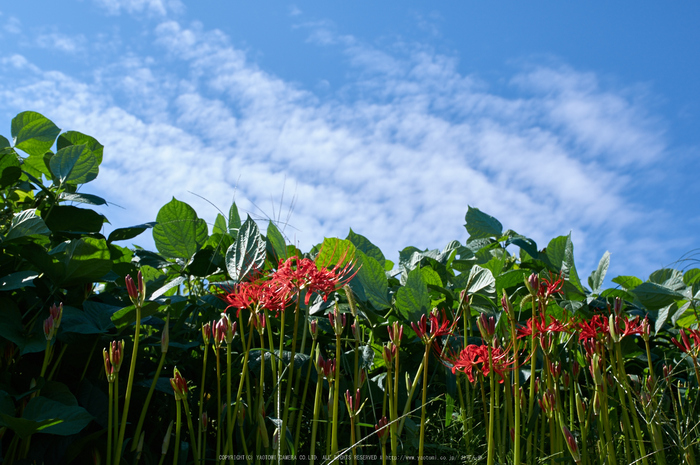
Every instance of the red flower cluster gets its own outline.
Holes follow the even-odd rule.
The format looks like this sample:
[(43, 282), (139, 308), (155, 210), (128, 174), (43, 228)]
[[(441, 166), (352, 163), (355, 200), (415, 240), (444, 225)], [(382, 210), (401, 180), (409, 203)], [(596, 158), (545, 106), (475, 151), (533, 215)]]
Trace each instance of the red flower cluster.
[(553, 316), (548, 316), (541, 313), (540, 318), (534, 317), (531, 318), (527, 321), (526, 326), (522, 326), (517, 329), (518, 335), (519, 338), (531, 336), (533, 331), (533, 321), (534, 319), (535, 330), (535, 334), (539, 333), (562, 332), (567, 332), (568, 330), (566, 324), (559, 321)]
[[(680, 342), (674, 337), (672, 341), (682, 352), (687, 353), (693, 357), (697, 357), (700, 350), (700, 330), (688, 329), (686, 334), (686, 330), (681, 329), (680, 334), (682, 343)], [(690, 337), (689, 339), (688, 335), (689, 332)], [(693, 342), (690, 341), (691, 338)]]
[[(481, 370), (484, 376), (488, 376), (491, 371), (491, 367), (489, 366), (488, 349), (487, 345), (478, 345), (470, 344), (460, 352), (459, 356), (452, 360), (446, 360), (452, 364), (452, 372), (454, 373), (458, 370), (464, 372), (467, 376), (470, 382), (475, 382), (474, 373), (474, 369)], [(514, 360), (509, 360), (509, 352), (499, 347), (492, 348), (493, 371), (500, 376), (499, 382), (503, 384), (505, 372), (509, 370)]]
[(279, 263), (278, 270), (267, 277), (254, 281), (237, 284), (234, 288), (221, 297), (228, 304), (228, 308), (237, 308), (237, 317), (241, 309), (246, 308), (265, 309), (278, 313), (284, 310), (286, 306), (293, 297), (299, 295), (302, 290), (306, 289), (305, 304), (309, 303), (311, 295), (315, 293), (321, 295), (325, 301), (328, 296), (351, 280), (355, 274), (353, 270), (354, 262), (350, 261), (344, 264), (345, 257), (341, 257), (337, 265), (331, 268), (319, 268), (314, 261), (305, 258), (292, 257)]

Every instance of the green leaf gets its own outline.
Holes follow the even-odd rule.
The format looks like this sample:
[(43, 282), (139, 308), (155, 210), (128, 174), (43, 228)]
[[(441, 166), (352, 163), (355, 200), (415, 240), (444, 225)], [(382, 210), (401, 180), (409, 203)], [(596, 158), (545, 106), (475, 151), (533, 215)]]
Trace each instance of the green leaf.
[(428, 285), (433, 285), (439, 287), (443, 287), (443, 284), (438, 273), (430, 266), (425, 266), (420, 269), (424, 282)]
[(36, 209), (27, 209), (15, 214), (12, 220), (7, 236), (5, 237), (5, 241), (16, 239), (33, 235), (47, 235), (51, 234), (51, 230), (47, 226), (42, 218), (36, 215)]
[(611, 280), (615, 283), (620, 285), (624, 289), (628, 291), (632, 291), (634, 289), (638, 286), (642, 284), (642, 280), (634, 276), (619, 276)]
[(571, 232), (566, 236), (560, 236), (550, 241), (546, 248), (546, 255), (552, 265), (557, 269), (561, 270), (565, 278), (575, 286), (579, 291), (583, 291), (574, 263), (574, 250), (573, 243), (571, 239)]
[(84, 145), (79, 145), (77, 146), (72, 146), (59, 150), (50, 160), (49, 166), (54, 177), (58, 179), (61, 184), (65, 183), (72, 178), (72, 174), (81, 156), (88, 154), (89, 152)]
[(487, 214), (482, 212), (477, 208), (473, 208), (469, 205), (465, 218), (466, 222), (465, 226), (469, 234), (469, 239), (490, 238), (492, 237), (497, 238), (501, 237), (503, 228), (501, 223), (495, 218)]
[(91, 334), (104, 334), (114, 327), (110, 317), (120, 308), (98, 302), (88, 301), (83, 302), (83, 310), (68, 306), (64, 306), (63, 316), (61, 322), (61, 327), (65, 333)]
[[(37, 431), (40, 432), (64, 436), (69, 436), (78, 433), (92, 421), (93, 417), (83, 408), (79, 406), (69, 406), (65, 405), (60, 402), (41, 396), (30, 400), (23, 413), (22, 419), (31, 421), (41, 425), (37, 427)], [(52, 422), (48, 424), (42, 423), (48, 420)]]
[(518, 234), (515, 234), (507, 239), (505, 243), (506, 247), (511, 244), (517, 245), (519, 247), (527, 253), (533, 258), (538, 258), (538, 252), (536, 243), (534, 240)]
[(667, 321), (670, 314), (675, 314), (678, 309), (676, 302), (670, 304), (660, 309), (659, 309), (655, 325), (655, 332), (657, 335)]
[(232, 280), (236, 282), (242, 282), (250, 275), (262, 272), (264, 266), (266, 254), (266, 242), (261, 238), (259, 229), (256, 223), (248, 216), (245, 222), (240, 227), (236, 241), (230, 246), (226, 254), (226, 263), (227, 269)]
[(391, 303), (387, 297), (388, 287), (388, 281), (384, 269), (377, 260), (370, 256), (366, 255), (359, 250), (356, 252), (359, 257), (361, 262), (361, 267), (359, 268), (357, 276), (361, 284), (370, 303), (378, 310), (386, 309), (391, 307)]
[(465, 288), (468, 294), (472, 294), (481, 293), (491, 297), (495, 292), (495, 279), (491, 271), (478, 265), (474, 265), (470, 271)]
[(650, 274), (648, 281), (654, 283), (667, 287), (676, 291), (681, 291), (686, 287), (684, 282), (682, 273), (680, 271), (673, 269), (665, 268), (663, 269), (657, 270)]
[(51, 148), (60, 132), (60, 129), (49, 119), (38, 113), (30, 111), (26, 111), (19, 114), (12, 120), (11, 133), (15, 147), (22, 150), (30, 155), (43, 156), (45, 152)]
[(669, 288), (655, 283), (646, 282), (637, 286), (631, 291), (644, 306), (648, 309), (659, 309), (683, 298), (683, 295)]
[(232, 236), (236, 237), (238, 231), (241, 227), (241, 221), (239, 213), (236, 205), (234, 201), (229, 210), (228, 225), (228, 231)]
[(112, 231), (107, 239), (108, 243), (112, 243), (112, 242), (131, 239), (139, 235), (149, 228), (152, 228), (158, 223), (154, 222), (150, 222), (139, 225), (123, 228), (118, 228)]
[(88, 150), (95, 156), (98, 162), (98, 166), (102, 162), (104, 146), (101, 144), (94, 138), (76, 131), (66, 131), (59, 136), (56, 143), (57, 150), (60, 150), (66, 147), (74, 145), (85, 145)]
[(694, 268), (685, 272), (683, 276), (683, 281), (687, 286), (691, 286), (699, 282), (700, 282), (700, 269)]
[(597, 268), (591, 275), (588, 279), (588, 283), (591, 289), (594, 294), (598, 294), (601, 288), (610, 263), (610, 252), (607, 250), (601, 259)]
[(33, 280), (40, 275), (35, 271), (27, 270), (13, 273), (0, 279), (0, 291), (6, 291), (24, 288), (25, 287), (34, 287)]
[(62, 192), (59, 199), (66, 201), (70, 201), (93, 205), (107, 205), (107, 201), (104, 199), (98, 196), (90, 194), (72, 193)]
[(406, 284), (397, 291), (395, 304), (398, 311), (405, 321), (416, 321), (429, 310), (430, 300), (428, 289), (420, 269), (416, 268), (409, 272), (407, 279)]
[(16, 344), (20, 349), (20, 355), (45, 351), (46, 345), (46, 341), (42, 329), (38, 328), (42, 325), (34, 325), (31, 331), (25, 329), (22, 323), (22, 316), (16, 304), (10, 299), (0, 297), (0, 336)]
[[(115, 327), (120, 330), (129, 325), (135, 323), (136, 315), (135, 307), (132, 305), (123, 308), (117, 311), (111, 316), (111, 320)], [(146, 301), (141, 310), (141, 319), (147, 318), (157, 313), (161, 307), (160, 303), (153, 301)]]
[(223, 215), (219, 213), (216, 218), (212, 230), (212, 234), (220, 233), (221, 234), (228, 234), (228, 228), (227, 230), (226, 220)]
[(356, 248), (358, 250), (362, 251), (364, 254), (373, 258), (381, 265), (384, 266), (385, 262), (385, 258), (383, 254), (379, 248), (368, 240), (366, 237), (355, 233), (351, 228), (350, 231), (346, 239), (350, 241)]
[(14, 152), (7, 152), (3, 153), (0, 153), (0, 190), (17, 182), (21, 176), (21, 170), (19, 161)]
[(278, 261), (287, 258), (286, 253), (286, 242), (283, 236), (273, 222), (269, 221), (266, 233), (267, 240), (269, 243), (275, 256)]
[(70, 241), (66, 248), (63, 260), (65, 267), (62, 284), (65, 285), (73, 285), (81, 283), (98, 281), (111, 270), (112, 263), (109, 249), (105, 240), (88, 237), (84, 237)]
[(156, 219), (156, 224), (153, 229), (153, 235), (156, 247), (160, 254), (169, 258), (178, 258), (188, 261), (206, 241), (208, 237), (208, 229), (205, 221), (197, 217), (195, 210), (191, 206), (174, 198), (160, 209)]
[(356, 248), (350, 241), (336, 238), (325, 238), (322, 244), (321, 248), (315, 261), (318, 268), (334, 268), (336, 265), (343, 266), (354, 259)]
[(55, 206), (46, 220), (46, 225), (52, 232), (66, 232), (87, 234), (88, 233), (95, 233), (100, 231), (105, 221), (105, 217), (91, 209), (84, 209), (72, 206)]
[(524, 283), (525, 276), (529, 276), (531, 270), (521, 269), (511, 270), (505, 272), (501, 274), (496, 277), (495, 286), (497, 291), (501, 291), (503, 289), (507, 289), (516, 286), (522, 286)]

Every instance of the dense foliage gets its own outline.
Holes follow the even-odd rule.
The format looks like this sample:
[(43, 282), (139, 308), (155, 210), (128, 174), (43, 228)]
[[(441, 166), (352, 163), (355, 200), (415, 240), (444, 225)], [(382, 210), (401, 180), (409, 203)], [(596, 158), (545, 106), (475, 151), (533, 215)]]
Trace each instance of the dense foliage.
[[(616, 276), (614, 288), (603, 289), (610, 256), (606, 253), (585, 284), (578, 277), (570, 235), (554, 238), (541, 250), (532, 239), (504, 228), (496, 219), (471, 206), (466, 213), (467, 242), (452, 241), (442, 250), (402, 249), (396, 265), (366, 238), (350, 230), (346, 239), (328, 238), (305, 254), (288, 243), (272, 221), (263, 236), (251, 217), (242, 222), (235, 204), (210, 227), (189, 205), (175, 199), (161, 208), (154, 223), (114, 229), (106, 238), (102, 233), (106, 218), (91, 208), (107, 201), (82, 189), (98, 175), (104, 147), (92, 137), (75, 131), (62, 132), (49, 119), (35, 112), (23, 112), (12, 120), (11, 141), (0, 135), (0, 459), (5, 463), (192, 463), (201, 461), (327, 463), (337, 456), (344, 462), (461, 462), (694, 463), (700, 435), (698, 405), (700, 337), (696, 306), (700, 297), (700, 269), (660, 269), (643, 281), (635, 276)], [(151, 230), (157, 251), (119, 245)]]

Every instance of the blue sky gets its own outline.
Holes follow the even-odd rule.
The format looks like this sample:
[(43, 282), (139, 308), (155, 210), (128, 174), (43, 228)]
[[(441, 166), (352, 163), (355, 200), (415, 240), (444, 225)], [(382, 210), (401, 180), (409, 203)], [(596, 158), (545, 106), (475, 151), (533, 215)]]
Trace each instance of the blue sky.
[[(157, 0), (68, 0), (61, 2), (13, 2), (0, 5), (0, 125), (0, 133), (8, 137), (11, 117), (23, 110), (39, 111), (65, 130), (77, 130), (94, 136), (107, 147), (98, 179), (82, 189), (115, 203), (102, 211), (116, 228), (154, 220), (159, 208), (173, 197), (191, 204), (206, 221), (213, 222), (217, 211), (199, 195), (226, 211), (233, 200), (256, 218), (277, 218), (289, 240), (306, 250), (326, 236), (346, 237), (349, 227), (373, 241), (394, 261), (402, 247), (441, 248), (454, 238), (465, 242), (464, 216), (468, 205), (477, 207), (544, 247), (549, 239), (572, 232), (579, 274), (587, 277), (607, 249), (612, 253), (610, 275), (632, 274), (645, 278), (651, 271), (672, 264), (698, 246), (700, 142), (700, 35), (699, 3), (507, 1), (278, 2)], [(680, 262), (677, 267), (695, 266), (693, 262)], [(140, 242), (151, 248), (149, 237)]]

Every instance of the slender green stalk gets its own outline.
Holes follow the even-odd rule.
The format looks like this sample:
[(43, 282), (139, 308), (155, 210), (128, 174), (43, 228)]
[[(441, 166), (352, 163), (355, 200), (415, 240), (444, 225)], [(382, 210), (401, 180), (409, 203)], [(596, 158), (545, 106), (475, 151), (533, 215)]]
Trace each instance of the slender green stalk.
[[(288, 369), (288, 376), (284, 404), (286, 406), (290, 406), (290, 401), (294, 375), (296, 348), (298, 332), (300, 309), (300, 303), (298, 297), (294, 315), (294, 323), (291, 353)], [(282, 417), (282, 423), (279, 436), (279, 446), (280, 454), (284, 454), (286, 450), (286, 428), (288, 417), (289, 409), (285, 408)], [(282, 324), (284, 323), (283, 316), (282, 317)], [(306, 324), (304, 326), (305, 329)]]
[(178, 461), (180, 446), (181, 422), (181, 407), (180, 402), (181, 402), (178, 398), (176, 401), (176, 434), (174, 446), (174, 454), (173, 465), (178, 465)]
[(68, 344), (63, 343), (61, 350), (58, 357), (54, 363), (52, 369), (49, 374), (47, 380), (51, 380), (61, 361), (63, 356), (66, 351)]
[(108, 405), (108, 414), (107, 437), (107, 465), (111, 465), (112, 457), (112, 434), (113, 400), (114, 383), (109, 381)]
[[(161, 355), (155, 374), (141, 412), (134, 436), (134, 438), (140, 437), (141, 432), (146, 415), (147, 411), (149, 405), (162, 369), (165, 361), (166, 354), (164, 351)], [(135, 451), (137, 446), (137, 442), (133, 440), (131, 450)]]
[(423, 374), (422, 399), (420, 432), (419, 443), (419, 455), (418, 459), (419, 465), (423, 465), (424, 461), (425, 426), (427, 394), (428, 372), (427, 368), (429, 360), (430, 349), (430, 345), (426, 343), (423, 363), (424, 367)]
[[(333, 389), (333, 409), (331, 429), (331, 453), (333, 457), (337, 456), (338, 450), (338, 430), (339, 400), (339, 385), (340, 367), (336, 365), (335, 378)], [(341, 332), (336, 330), (336, 363), (339, 364), (341, 359)]]
[[(232, 400), (232, 379), (231, 375), (232, 357), (232, 344), (227, 342), (226, 351), (226, 360), (227, 366), (226, 387), (227, 405), (226, 409), (227, 415), (227, 452), (229, 456), (233, 456), (233, 430), (234, 432), (233, 423)], [(229, 463), (233, 463), (232, 458)]]
[(192, 447), (193, 456), (196, 461), (199, 456), (199, 451), (198, 444), (196, 440), (196, 432), (194, 428), (188, 404), (186, 398), (182, 400), (185, 411), (186, 419), (187, 421), (189, 434)]
[[(305, 404), (310, 378), (311, 371), (313, 367), (314, 363), (309, 363), (309, 365), (306, 376), (305, 381), (303, 392), (301, 398), (301, 404), (299, 408), (297, 421), (296, 422), (296, 426), (294, 440), (294, 447), (295, 451), (299, 451), (299, 446), (301, 427), (303, 416), (303, 411)], [(310, 353), (312, 358), (315, 352), (316, 344), (316, 340), (313, 340), (311, 349)], [(301, 377), (297, 378), (297, 384), (301, 378)]]
[(495, 423), (494, 418), (495, 396), (495, 371), (493, 368), (493, 357), (491, 343), (488, 346), (488, 360), (490, 369), (489, 373), (490, 385), (489, 418), (488, 426), (487, 453), (487, 465), (494, 465), (495, 461), (494, 427)]
[[(209, 345), (209, 339), (208, 335), (204, 339), (204, 349), (202, 365), (202, 369), (201, 386), (199, 399), (198, 428), (197, 439), (199, 444), (202, 444), (202, 437), (203, 433), (202, 428), (202, 423), (204, 400), (204, 390), (206, 378), (207, 366), (207, 361)], [(202, 446), (200, 449), (200, 454), (199, 461), (204, 461), (205, 457), (204, 458), (206, 447)], [(217, 426), (219, 421), (217, 418)]]
[(217, 379), (217, 429), (216, 452), (216, 457), (217, 463), (220, 459), (221, 455), (221, 432), (222, 430), (221, 425), (223, 412), (222, 411), (221, 386), (221, 379), (220, 348), (215, 346), (216, 365)]
[(321, 405), (323, 381), (323, 374), (321, 369), (317, 364), (317, 376), (315, 397), (314, 404), (312, 428), (310, 447), (310, 456), (311, 464), (313, 465), (315, 462), (316, 438)]
[(132, 355), (123, 409), (121, 426), (115, 452), (116, 453), (114, 464), (119, 465), (121, 458), (122, 446), (124, 439), (125, 431), (128, 418), (128, 414), (130, 403), (135, 374), (136, 362), (138, 354), (138, 349), (140, 332), (141, 312), (141, 305), (136, 305), (136, 325)]

